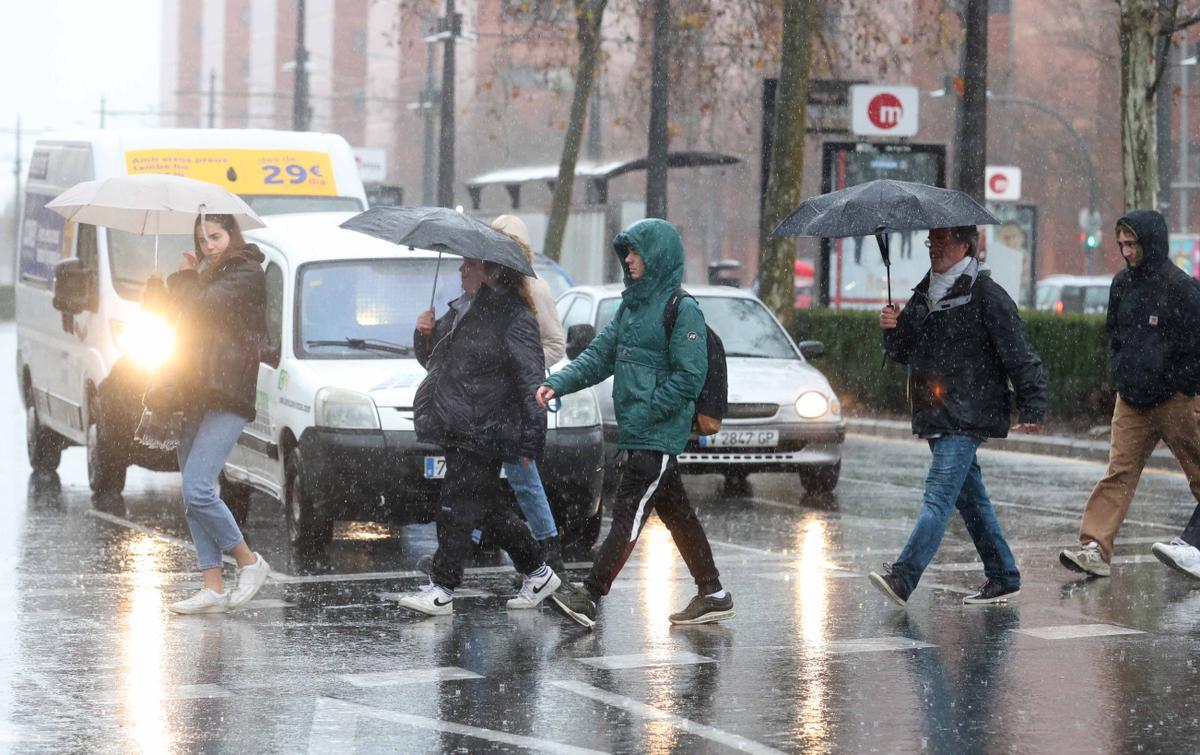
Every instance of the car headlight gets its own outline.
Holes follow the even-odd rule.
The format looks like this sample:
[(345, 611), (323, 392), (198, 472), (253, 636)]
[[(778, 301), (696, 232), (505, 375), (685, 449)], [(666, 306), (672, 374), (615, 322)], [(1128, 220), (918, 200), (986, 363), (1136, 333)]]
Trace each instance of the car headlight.
[(315, 398), (315, 425), (323, 427), (345, 429), (380, 429), (380, 422), (377, 408), (372, 398), (365, 394), (338, 388), (327, 387), (318, 391)]
[(600, 424), (600, 415), (597, 401), (594, 392), (589, 389), (561, 397), (561, 405), (557, 412), (558, 428), (571, 428), (595, 426)]
[(800, 395), (795, 404), (796, 411), (802, 418), (809, 419), (816, 419), (821, 417), (828, 413), (830, 406), (828, 399), (822, 394), (816, 391), (809, 391)]
[(137, 310), (127, 319), (110, 319), (109, 324), (111, 335), (116, 346), (137, 365), (148, 370), (154, 370), (170, 359), (174, 348), (175, 334), (173, 327), (159, 315), (143, 310)]

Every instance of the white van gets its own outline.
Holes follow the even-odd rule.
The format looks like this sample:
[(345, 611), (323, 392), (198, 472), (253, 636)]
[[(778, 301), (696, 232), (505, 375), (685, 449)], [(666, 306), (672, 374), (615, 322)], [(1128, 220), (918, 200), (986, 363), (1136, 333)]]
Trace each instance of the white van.
[[(260, 365), (255, 419), (246, 429), (223, 471), (222, 498), (237, 511), (246, 511), (250, 490), (257, 490), (278, 501), (292, 544), (302, 549), (322, 549), (330, 540), (337, 520), (368, 520), (401, 524), (432, 521), (445, 462), (438, 448), (417, 443), (413, 423), (413, 398), (425, 374), (412, 351), (416, 317), (429, 306), (436, 276), (436, 311), (440, 316), (462, 292), (457, 257), (438, 258), (435, 252), (403, 248), (336, 226), (351, 216), (331, 213), (274, 217), (268, 227), (245, 234), (264, 253), (268, 296), (267, 323), (274, 364)], [(539, 468), (565, 548), (589, 551), (600, 531), (600, 497), (603, 480), (603, 440), (598, 400), (591, 389), (563, 398), (560, 409), (549, 414), (546, 447)]]
[[(26, 408), (27, 440), (30, 462), (39, 473), (56, 469), (64, 446), (86, 444), (89, 482), (95, 493), (121, 492), (130, 463), (158, 470), (176, 469), (175, 455), (150, 451), (132, 442), (147, 376), (170, 350), (171, 327), (139, 308), (143, 284), (154, 268), (153, 238), (68, 222), (45, 205), (62, 191), (81, 181), (130, 174), (162, 172), (215, 182), (242, 196), (260, 215), (300, 211), (356, 211), (366, 208), (365, 194), (349, 144), (338, 135), (260, 130), (173, 129), (111, 130), (47, 133), (37, 141), (29, 166), (15, 275), (18, 382)], [(193, 247), (189, 236), (167, 236), (160, 243), (172, 272), (180, 251)]]

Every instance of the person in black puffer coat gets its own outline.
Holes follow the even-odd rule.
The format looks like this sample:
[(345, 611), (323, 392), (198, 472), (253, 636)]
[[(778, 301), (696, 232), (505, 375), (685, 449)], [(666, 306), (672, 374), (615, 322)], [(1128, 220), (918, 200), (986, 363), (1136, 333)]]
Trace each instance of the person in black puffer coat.
[[(176, 390), (187, 403), (178, 454), (186, 516), (205, 585), (197, 595), (169, 606), (176, 613), (219, 613), (247, 604), (269, 576), (269, 566), (262, 557), (250, 550), (228, 506), (218, 497), (217, 478), (246, 423), (254, 418), (258, 368), (261, 351), (266, 339), (266, 288), (262, 254), (255, 245), (245, 243), (235, 218), (229, 215), (208, 215), (196, 221), (195, 254), (185, 253), (177, 272), (168, 277), (165, 295), (157, 275), (148, 281), (146, 299), (178, 323), (172, 374)], [(236, 586), (229, 593), (224, 590), (222, 576), (222, 553), (230, 553), (239, 565)]]
[[(1115, 235), (1127, 268), (1116, 275), (1111, 286), (1106, 326), (1110, 342), (1110, 364), (1117, 395), (1111, 428), (1110, 461), (1106, 473), (1096, 485), (1086, 505), (1079, 533), (1081, 547), (1060, 552), (1060, 563), (1072, 570), (1098, 576), (1109, 576), (1115, 538), (1128, 511), (1146, 459), (1161, 438), (1182, 466), (1194, 498), (1200, 503), (1200, 429), (1195, 418), (1200, 405), (1200, 286), (1168, 258), (1168, 227), (1162, 215), (1152, 210), (1133, 210), (1118, 221)], [(1168, 543), (1155, 543), (1150, 550), (1165, 565), (1200, 580), (1200, 508), (1198, 504), (1181, 536)]]
[(440, 494), (437, 528), (438, 547), (430, 569), (431, 582), (424, 590), (400, 599), (400, 605), (432, 615), (452, 613), (453, 591), (462, 580), (463, 563), (472, 547), (472, 532), (483, 530), (508, 552), (519, 572), (526, 575), (518, 596), (508, 602), (508, 608), (534, 608), (562, 583), (559, 577), (547, 564), (530, 530), (504, 498), (499, 475), (503, 462), (533, 463), (542, 453), (546, 430), (546, 415), (533, 396), (544, 375), (544, 359), (534, 307), (523, 275), (506, 267), (466, 258), (460, 268), (464, 295), (451, 303), (449, 312), (435, 322), (433, 309), (420, 315), (414, 336), (415, 355), (428, 372), (414, 399), (414, 423), (418, 441), (443, 447), (447, 464)]
[(983, 562), (986, 581), (964, 604), (1005, 603), (1019, 593), (1020, 574), (984, 486), (975, 451), (986, 438), (1007, 436), (1014, 403), (1009, 385), (1015, 387), (1019, 427), (1026, 432), (1039, 432), (1049, 400), (1043, 363), (1032, 348), (1015, 305), (1009, 295), (983, 271), (977, 258), (978, 230), (974, 225), (931, 230), (927, 244), (932, 268), (899, 313), (893, 305), (886, 306), (879, 317), (887, 356), (908, 366), (913, 432), (928, 441), (933, 458), (925, 483), (923, 502), (916, 525), (899, 557), (881, 573), (870, 573), (871, 583), (896, 603), (904, 606), (938, 548), (951, 514), (957, 508)]

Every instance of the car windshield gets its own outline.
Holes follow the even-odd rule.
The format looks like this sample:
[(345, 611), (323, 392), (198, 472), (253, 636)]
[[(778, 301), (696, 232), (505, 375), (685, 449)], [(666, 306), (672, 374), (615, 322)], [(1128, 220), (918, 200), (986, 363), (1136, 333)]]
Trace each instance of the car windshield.
[[(155, 240), (153, 236), (144, 236), (106, 228), (109, 263), (115, 289), (122, 298), (135, 301), (140, 300), (146, 279), (155, 272)], [(184, 252), (193, 252), (194, 248), (188, 236), (172, 235), (159, 237), (158, 272), (164, 277), (175, 271)]]
[[(706, 322), (721, 339), (728, 357), (739, 357), (781, 359), (796, 359), (797, 355), (788, 336), (771, 316), (763, 304), (754, 299), (712, 296), (698, 296), (697, 300), (705, 316)], [(601, 300), (597, 311), (596, 326), (598, 332), (609, 324), (621, 301), (620, 297)]]
[[(394, 358), (412, 348), (415, 323), (419, 314), (429, 308), (438, 262), (434, 259), (376, 259), (339, 262), (311, 263), (300, 268), (297, 280), (294, 350), (302, 359), (347, 359)], [(462, 294), (458, 265), (448, 259), (442, 261), (437, 276), (435, 310), (439, 316), (447, 311), (448, 303)]]

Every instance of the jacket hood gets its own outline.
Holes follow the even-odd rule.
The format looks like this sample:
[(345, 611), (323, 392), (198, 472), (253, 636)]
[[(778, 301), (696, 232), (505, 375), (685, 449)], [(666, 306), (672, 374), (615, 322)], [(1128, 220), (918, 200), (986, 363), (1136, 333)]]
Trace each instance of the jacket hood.
[(1134, 210), (1121, 217), (1117, 225), (1125, 224), (1133, 230), (1142, 248), (1143, 258), (1137, 267), (1147, 267), (1156, 266), (1169, 260), (1168, 228), (1165, 219), (1159, 212), (1152, 210)]
[[(627, 303), (635, 304), (650, 300), (666, 292), (673, 292), (683, 284), (684, 256), (682, 241), (677, 229), (669, 222), (659, 219), (645, 219), (634, 223), (613, 238), (613, 247), (624, 272), (625, 291), (623, 297)], [(624, 260), (624, 247), (633, 246), (645, 262), (645, 270), (641, 279), (635, 281), (630, 276)]]

